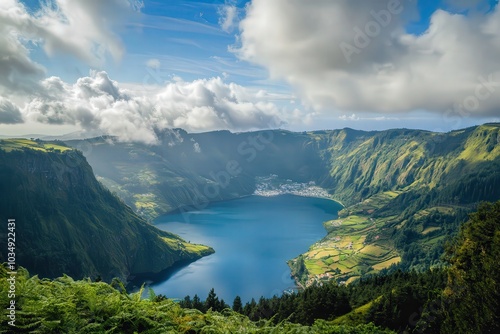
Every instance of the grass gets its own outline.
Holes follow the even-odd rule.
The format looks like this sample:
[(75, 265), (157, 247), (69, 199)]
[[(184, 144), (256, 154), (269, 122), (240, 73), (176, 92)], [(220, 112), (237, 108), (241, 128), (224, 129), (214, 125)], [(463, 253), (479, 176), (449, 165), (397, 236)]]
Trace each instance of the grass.
[(357, 308), (346, 314), (336, 318), (330, 323), (337, 325), (351, 325), (364, 323), (367, 314), (373, 304), (379, 301), (381, 297), (380, 297), (368, 303)]
[(434, 212), (438, 212), (444, 214), (453, 214), (454, 210), (454, 208), (450, 207), (441, 206), (437, 206), (435, 207), (429, 208), (422, 210), (421, 210), (414, 214), (414, 218), (416, 219), (420, 219), (427, 216), (432, 213)]
[(500, 135), (500, 127), (493, 125), (488, 125), (484, 126), (480, 126), (474, 131), (475, 133), (468, 138), (461, 153), (457, 158), (460, 159), (473, 162), (489, 160), (494, 160), (500, 156), (500, 145), (495, 145), (489, 150), (485, 142), (497, 143)]
[[(384, 227), (395, 222), (395, 217), (372, 218), (371, 213), (375, 210), (385, 205), (400, 194), (400, 192), (388, 191), (373, 196), (362, 202), (342, 210), (339, 214), (339, 218), (325, 222), (324, 226), (328, 232), (327, 236), (310, 247), (308, 252), (304, 253), (305, 263), (308, 273), (307, 280), (300, 282), (308, 285), (323, 279), (325, 273), (331, 273), (337, 281), (346, 280), (350, 283), (349, 276), (358, 276), (368, 271), (370, 267), (374, 269), (370, 272), (375, 273), (401, 260), (390, 239), (384, 236)], [(368, 234), (371, 239), (367, 241)]]
[(383, 262), (378, 263), (372, 266), (374, 270), (381, 270), (385, 268), (387, 268), (393, 264), (395, 264), (401, 261), (401, 257), (398, 256)]
[(160, 238), (172, 248), (172, 249), (177, 250), (182, 250), (189, 253), (193, 253), (199, 255), (206, 254), (206, 251), (210, 249), (210, 247), (204, 245), (198, 244), (194, 244), (187, 242), (185, 242), (180, 239), (164, 237)]
[(375, 244), (371, 244), (373, 245), (368, 245), (364, 247), (360, 250), (360, 252), (376, 257), (381, 257), (391, 251), (389, 250), (388, 250)]
[(423, 235), (425, 235), (434, 231), (439, 230), (442, 228), (440, 227), (429, 227), (427, 228), (420, 233)]
[(353, 276), (349, 278), (346, 282), (346, 284), (349, 284), (353, 282), (359, 278), (361, 277), (359, 276)]
[(48, 142), (39, 142), (27, 139), (17, 138), (13, 139), (4, 139), (0, 140), (0, 149), (1, 149), (7, 152), (10, 152), (14, 150), (31, 149), (45, 152), (56, 151), (64, 152), (73, 149), (59, 144)]
[(430, 239), (424, 242), (424, 244), (429, 245), (433, 245), (437, 243), (447, 237), (445, 236), (437, 236), (435, 237)]
[(149, 193), (145, 193), (147, 194), (137, 194), (133, 196), (135, 200), (135, 208), (140, 211), (143, 210), (153, 210), (158, 207), (155, 194)]
[(187, 242), (189, 243), (183, 243), (184, 246), (187, 251), (190, 252), (198, 254), (204, 254), (204, 252), (210, 248), (206, 246), (199, 244), (194, 244)]

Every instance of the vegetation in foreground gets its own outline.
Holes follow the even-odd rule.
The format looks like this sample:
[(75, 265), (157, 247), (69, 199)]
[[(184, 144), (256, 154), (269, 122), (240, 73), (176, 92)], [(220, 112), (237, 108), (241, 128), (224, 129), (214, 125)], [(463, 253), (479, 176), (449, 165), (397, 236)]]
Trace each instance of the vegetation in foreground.
[(67, 276), (52, 280), (40, 279), (36, 276), (30, 277), (25, 269), (19, 268), (16, 277), (16, 300), (15, 328), (8, 324), (8, 306), (10, 302), (8, 294), (7, 270), (2, 266), (0, 270), (1, 286), (0, 304), (3, 310), (0, 333), (172, 333), (340, 333), (344, 334), (391, 333), (391, 331), (379, 329), (373, 324), (365, 324), (354, 326), (335, 325), (324, 321), (316, 321), (311, 327), (284, 321), (274, 325), (272, 321), (263, 321), (253, 322), (247, 317), (229, 309), (218, 312), (210, 310), (203, 313), (195, 309), (184, 309), (172, 300), (157, 296), (152, 291), (148, 299), (141, 298), (142, 290), (133, 294), (127, 294), (122, 283), (116, 279), (110, 284), (85, 280), (76, 281)]
[[(75, 281), (67, 276), (52, 280), (30, 277), (27, 271), (20, 268), (16, 276), (15, 306), (16, 310), (15, 333), (334, 333), (392, 333), (402, 331), (409, 333), (498, 333), (500, 326), (499, 306), (500, 294), (496, 284), (500, 279), (500, 269), (497, 264), (500, 253), (500, 201), (493, 204), (482, 204), (479, 209), (462, 228), (458, 237), (448, 248), (447, 259), (450, 266), (446, 269), (438, 269), (421, 274), (397, 272), (387, 276), (376, 275), (347, 286), (338, 286), (333, 283), (310, 287), (301, 293), (269, 300), (263, 299), (243, 306), (233, 305), (237, 311), (225, 308), (218, 311), (216, 307), (224, 307), (212, 290), (205, 302), (197, 301), (204, 312), (190, 308), (181, 308), (182, 304), (150, 292), (149, 299), (141, 299), (142, 291), (129, 295), (120, 281), (115, 279), (111, 284), (86, 280)], [(3, 265), (0, 269), (0, 304), (3, 310), (0, 333), (10, 333), (14, 330), (8, 323), (8, 274)], [(248, 317), (240, 313), (250, 312)]]

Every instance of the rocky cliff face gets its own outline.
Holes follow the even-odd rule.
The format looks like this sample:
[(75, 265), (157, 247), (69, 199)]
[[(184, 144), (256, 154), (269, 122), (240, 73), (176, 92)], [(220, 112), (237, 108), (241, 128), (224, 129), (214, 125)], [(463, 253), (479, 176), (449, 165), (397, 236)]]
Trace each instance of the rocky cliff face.
[[(12, 217), (16, 222), (16, 263), (43, 277), (55, 277), (66, 273), (76, 278), (101, 276), (105, 281), (117, 277), (125, 280), (129, 275), (150, 272), (155, 273), (169, 268), (177, 263), (191, 261), (212, 253), (212, 249), (206, 246), (189, 244), (177, 236), (157, 229), (139, 217), (119, 199), (102, 186), (95, 178), (91, 168), (81, 153), (70, 149), (63, 152), (46, 151), (43, 147), (38, 149), (19, 147), (12, 149), (3, 149), (0, 142), (0, 218), (3, 222)], [(7, 247), (0, 249), (0, 261), (6, 261)], [(0, 232), (0, 240), (7, 240), (7, 229), (3, 228)]]

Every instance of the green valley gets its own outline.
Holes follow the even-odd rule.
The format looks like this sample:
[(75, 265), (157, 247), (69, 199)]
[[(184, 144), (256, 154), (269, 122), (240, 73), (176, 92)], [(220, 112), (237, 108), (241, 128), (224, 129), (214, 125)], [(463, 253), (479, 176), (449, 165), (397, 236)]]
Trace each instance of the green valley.
[(293, 184), (306, 184), (310, 182), (328, 192), (330, 197), (345, 205), (337, 220), (325, 222), (327, 235), (316, 243), (304, 254), (289, 262), (295, 277), (306, 285), (318, 280), (333, 280), (349, 282), (364, 275), (383, 271), (395, 264), (401, 268), (423, 270), (432, 266), (440, 266), (444, 242), (456, 233), (469, 212), (482, 200), (492, 201), (500, 198), (500, 126), (497, 122), (446, 133), (401, 129), (368, 132), (349, 129), (295, 133), (281, 130), (235, 133), (225, 131), (191, 134), (179, 129), (158, 131), (160, 143), (156, 145), (120, 142), (114, 137), (104, 137), (83, 141), (68, 141), (69, 146), (86, 148), (84, 153), (101, 181), (143, 217), (151, 220), (163, 213), (180, 210), (181, 212), (203, 208), (210, 202), (237, 198), (259, 192), (259, 182), (272, 176)]

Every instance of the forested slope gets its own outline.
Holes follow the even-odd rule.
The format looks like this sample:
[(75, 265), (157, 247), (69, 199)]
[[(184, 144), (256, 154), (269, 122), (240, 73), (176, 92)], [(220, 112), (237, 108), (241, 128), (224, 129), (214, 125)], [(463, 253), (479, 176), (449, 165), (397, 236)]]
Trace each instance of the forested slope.
[[(173, 234), (159, 230), (138, 216), (119, 199), (97, 181), (94, 176), (91, 168), (81, 153), (58, 145), (54, 146), (27, 140), (1, 140), (0, 146), (0, 218), (3, 222), (11, 218), (16, 220), (16, 262), (42, 277), (56, 277), (66, 273), (76, 278), (100, 276), (108, 281), (115, 277), (125, 279), (132, 274), (163, 271), (178, 262), (192, 261), (214, 251), (206, 246), (190, 244)], [(7, 248), (3, 246), (0, 250), (0, 262), (7, 261)], [(0, 239), (7, 240), (7, 228), (0, 230)]]

